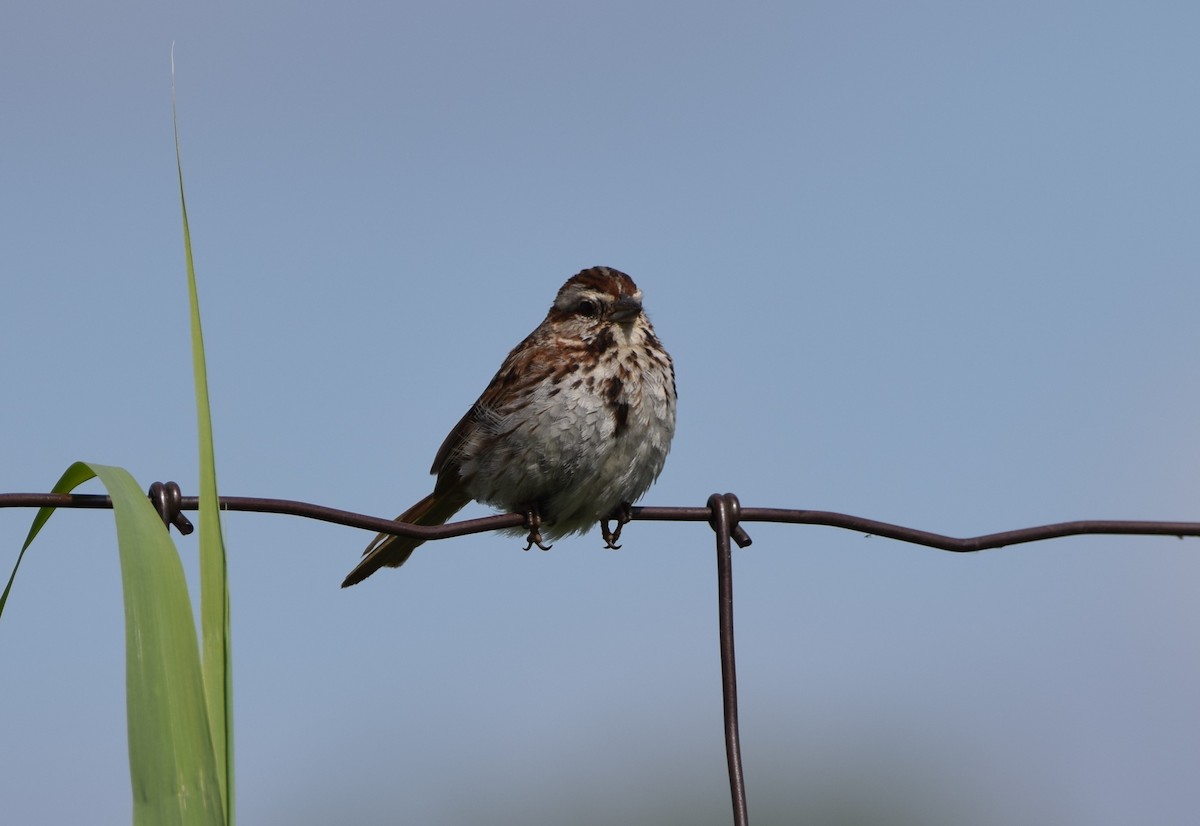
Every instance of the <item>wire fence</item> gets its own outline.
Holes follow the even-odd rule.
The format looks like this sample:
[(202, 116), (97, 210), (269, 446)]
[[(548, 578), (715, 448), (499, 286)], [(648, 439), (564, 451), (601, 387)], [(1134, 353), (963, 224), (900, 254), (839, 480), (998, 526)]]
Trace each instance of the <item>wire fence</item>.
[[(631, 520), (708, 522), (715, 534), (717, 555), (719, 636), (725, 738), (734, 825), (749, 826), (740, 744), (733, 620), (732, 543), (744, 548), (752, 542), (742, 523), (765, 522), (829, 526), (956, 553), (973, 552), (1075, 535), (1123, 535), (1200, 537), (1200, 522), (1119, 520), (1081, 520), (1048, 524), (971, 537), (957, 538), (843, 513), (813, 510), (742, 507), (735, 494), (712, 494), (704, 507), (670, 507), (636, 506), (631, 509)], [(525, 515), (504, 514), (433, 526), (420, 526), (300, 501), (268, 498), (220, 496), (221, 510), (291, 515), (378, 532), (431, 540), (437, 540), (526, 525)], [(148, 495), (165, 524), (174, 525), (181, 534), (190, 534), (194, 528), (183, 512), (199, 510), (199, 497), (185, 497), (175, 482), (154, 482)], [(112, 508), (111, 498), (104, 495), (40, 493), (0, 493), (0, 507)]]

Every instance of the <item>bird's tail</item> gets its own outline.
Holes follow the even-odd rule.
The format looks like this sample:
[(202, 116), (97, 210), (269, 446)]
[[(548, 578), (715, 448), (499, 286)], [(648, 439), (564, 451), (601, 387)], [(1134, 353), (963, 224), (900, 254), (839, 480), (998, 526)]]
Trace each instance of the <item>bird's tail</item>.
[[(342, 584), (343, 588), (359, 583), (383, 566), (398, 567), (404, 564), (419, 545), (425, 541), (418, 538), (380, 534), (367, 547), (360, 562), (347, 576)], [(444, 524), (468, 503), (469, 499), (446, 492), (435, 492), (418, 502), (398, 517), (396, 521), (417, 525), (431, 526)]]

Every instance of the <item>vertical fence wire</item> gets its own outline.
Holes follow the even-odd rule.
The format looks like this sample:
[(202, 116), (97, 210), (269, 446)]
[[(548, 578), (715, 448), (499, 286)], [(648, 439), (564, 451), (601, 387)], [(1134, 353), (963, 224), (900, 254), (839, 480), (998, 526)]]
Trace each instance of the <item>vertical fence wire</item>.
[(736, 499), (730, 494), (723, 495), (713, 494), (707, 502), (712, 514), (711, 522), (716, 538), (720, 657), (725, 739), (734, 826), (748, 826), (748, 817), (744, 775), (741, 754), (738, 711), (733, 618), (733, 599), (731, 538), (736, 512)]

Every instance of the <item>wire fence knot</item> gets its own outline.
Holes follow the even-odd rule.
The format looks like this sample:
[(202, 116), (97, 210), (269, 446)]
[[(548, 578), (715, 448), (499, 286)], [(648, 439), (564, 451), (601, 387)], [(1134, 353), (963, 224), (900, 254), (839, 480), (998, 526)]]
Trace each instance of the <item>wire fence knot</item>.
[(718, 494), (714, 493), (708, 499), (707, 506), (711, 512), (709, 523), (714, 531), (720, 532), (723, 524), (734, 542), (742, 549), (752, 544), (752, 539), (740, 525), (741, 511), (739, 499), (732, 493)]
[(171, 480), (165, 483), (155, 481), (150, 487), (148, 493), (152, 503), (166, 526), (174, 525), (182, 535), (190, 535), (194, 530), (194, 525), (182, 514), (182, 493), (179, 485)]

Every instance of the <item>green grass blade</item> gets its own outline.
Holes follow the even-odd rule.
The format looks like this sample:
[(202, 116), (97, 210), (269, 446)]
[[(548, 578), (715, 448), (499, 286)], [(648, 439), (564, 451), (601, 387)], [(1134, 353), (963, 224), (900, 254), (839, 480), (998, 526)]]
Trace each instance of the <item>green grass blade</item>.
[[(207, 713), (194, 618), (182, 565), (167, 530), (144, 491), (126, 470), (98, 464), (74, 463), (54, 487), (54, 492), (66, 493), (97, 475), (112, 499), (117, 531), (125, 608), (128, 737), (135, 826), (220, 826), (226, 823)], [(55, 509), (43, 508), (36, 516), (22, 551), (26, 550)]]
[[(12, 573), (4, 590), (0, 597), (0, 616), (2, 616), (5, 605), (24, 554), (56, 508), (50, 507), (45, 507), (40, 509), (35, 518), (20, 551)], [(53, 493), (66, 493), (95, 476), (94, 472), (84, 463), (77, 462), (70, 466), (64, 473), (52, 490)]]
[(99, 476), (114, 501), (126, 611), (127, 679), (127, 708), (135, 824), (149, 826), (164, 824), (225, 824), (219, 770), (211, 736), (193, 614), (182, 565), (162, 520), (137, 482), (123, 469), (92, 464), (91, 468)]
[(232, 826), (234, 807), (232, 705), (232, 679), (228, 588), (226, 558), (220, 520), (207, 376), (197, 288), (183, 180), (178, 124), (173, 85), (172, 110), (190, 311), (193, 364), (198, 424), (200, 479), (199, 533), (201, 592), (201, 630), (203, 642), (203, 673), (213, 745), (220, 768), (221, 793), (226, 821)]

